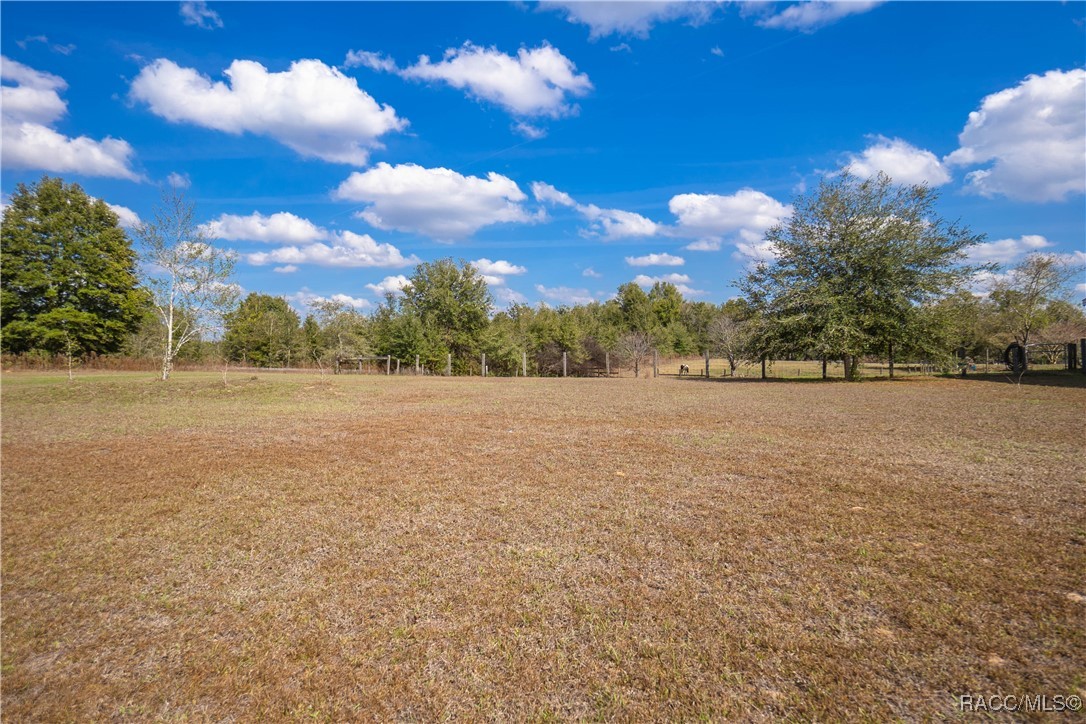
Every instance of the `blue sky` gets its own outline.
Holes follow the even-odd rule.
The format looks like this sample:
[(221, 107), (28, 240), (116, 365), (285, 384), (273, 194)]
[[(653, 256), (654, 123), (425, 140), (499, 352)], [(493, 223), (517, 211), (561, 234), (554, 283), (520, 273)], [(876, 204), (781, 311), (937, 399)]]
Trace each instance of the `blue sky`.
[(287, 296), (302, 312), (313, 297), (339, 297), (367, 311), (412, 273), (414, 263), (450, 256), (478, 263), (501, 309), (512, 301), (558, 304), (608, 298), (625, 281), (673, 280), (690, 298), (721, 302), (736, 294), (733, 284), (751, 258), (763, 253), (762, 232), (787, 214), (792, 197), (845, 165), (861, 176), (882, 169), (901, 182), (927, 182), (941, 191), (940, 212), (989, 237), (976, 258), (1010, 264), (1034, 249), (1086, 259), (1086, 3), (667, 3), (263, 3), (41, 3), (8, 1), (1, 4), (3, 68), (3, 200), (18, 184), (57, 174), (116, 206), (127, 223), (150, 216), (163, 188), (184, 188), (215, 244), (239, 253), (236, 280), (245, 290)]

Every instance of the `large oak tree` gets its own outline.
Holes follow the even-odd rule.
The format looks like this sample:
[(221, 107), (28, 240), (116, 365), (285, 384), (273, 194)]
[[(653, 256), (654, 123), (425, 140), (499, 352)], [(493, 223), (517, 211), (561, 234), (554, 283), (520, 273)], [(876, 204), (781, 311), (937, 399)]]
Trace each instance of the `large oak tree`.
[(446, 354), (452, 354), (455, 371), (467, 370), (481, 349), (482, 335), (488, 324), (493, 304), (487, 284), (474, 266), (462, 261), (459, 265), (450, 259), (440, 259), (433, 262), (419, 264), (403, 292), (403, 298), (399, 305), (400, 314), (418, 321), (405, 328), (416, 341), (411, 345), (431, 369), (444, 368)]
[(223, 339), (224, 354), (229, 359), (256, 366), (267, 367), (275, 365), (290, 366), (301, 354), (302, 340), (299, 316), (282, 297), (253, 292), (246, 297), (237, 308), (225, 316), (225, 333)]
[(127, 335), (139, 326), (143, 297), (136, 272), (137, 257), (115, 214), (104, 201), (89, 197), (78, 184), (65, 184), (62, 179), (45, 177), (28, 187), (19, 183), (3, 216), (0, 247), (3, 282), (0, 292), (0, 322), (4, 352), (18, 353), (39, 349), (50, 353), (103, 354), (119, 351)]
[(844, 360), (846, 377), (855, 377), (857, 357), (870, 353), (893, 356), (893, 345), (913, 342), (916, 335), (930, 334), (919, 313), (926, 306), (960, 289), (981, 268), (967, 263), (967, 250), (984, 239), (960, 224), (943, 219), (936, 211), (937, 193), (925, 185), (896, 185), (884, 174), (863, 180), (844, 172), (821, 183), (815, 192), (795, 198), (791, 216), (767, 231), (765, 238), (773, 250), (773, 258), (759, 262), (739, 284), (757, 313), (764, 351), (776, 355), (809, 353)]

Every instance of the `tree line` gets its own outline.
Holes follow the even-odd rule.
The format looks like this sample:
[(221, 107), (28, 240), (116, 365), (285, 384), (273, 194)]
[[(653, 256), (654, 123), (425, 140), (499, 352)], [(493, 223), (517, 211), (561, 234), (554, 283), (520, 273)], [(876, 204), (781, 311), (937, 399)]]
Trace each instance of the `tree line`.
[(200, 342), (214, 332), (236, 305), (238, 287), (231, 282), (235, 256), (210, 244), (195, 220), (195, 208), (179, 194), (165, 194), (152, 220), (143, 222), (131, 232), (141, 246), (138, 254), (128, 234), (121, 228), (117, 214), (102, 200), (89, 197), (79, 185), (46, 176), (30, 187), (19, 183), (0, 224), (0, 295), (0, 352), (17, 355), (66, 355), (70, 368), (74, 357), (152, 353), (161, 360), (163, 381), (169, 378), (174, 362), (186, 354), (198, 354)]
[[(824, 180), (816, 190), (793, 200), (793, 215), (765, 233), (766, 255), (735, 282), (743, 295), (721, 304), (686, 299), (674, 285), (659, 281), (646, 290), (633, 282), (621, 285), (607, 301), (557, 307), (516, 304), (498, 312), (484, 278), (470, 263), (449, 258), (419, 264), (400, 294), (389, 294), (370, 315), (333, 300), (312, 302), (304, 318), (282, 298), (254, 291), (241, 300), (231, 279), (234, 257), (210, 244), (195, 221), (195, 208), (178, 195), (166, 195), (152, 218), (127, 234), (108, 205), (86, 195), (78, 185), (47, 177), (32, 186), (19, 185), (3, 218), (0, 346), (5, 354), (156, 356), (166, 380), (176, 360), (210, 358), (253, 366), (331, 368), (337, 359), (386, 355), (442, 373), (451, 355), (453, 374), (477, 373), (484, 353), (490, 374), (516, 375), (526, 358), (532, 375), (585, 374), (613, 365), (639, 370), (651, 355), (724, 357), (732, 374), (741, 365), (768, 359), (826, 359), (843, 361), (847, 378), (854, 378), (863, 358), (946, 362), (957, 352), (976, 356), (1014, 340), (1024, 345), (1041, 340), (1070, 341), (1086, 335), (1086, 317), (1067, 298), (1074, 267), (1055, 255), (1033, 253), (1008, 271), (970, 262), (970, 252), (984, 237), (937, 215), (935, 192), (925, 186), (899, 186), (883, 175), (861, 180), (843, 173)], [(993, 279), (985, 296), (970, 290), (981, 274)]]
[(470, 263), (449, 258), (419, 264), (401, 294), (389, 294), (373, 313), (365, 315), (340, 302), (329, 301), (313, 302), (314, 312), (303, 318), (281, 298), (253, 292), (227, 318), (222, 350), (228, 359), (258, 366), (331, 365), (337, 357), (387, 356), (413, 364), (416, 357), (425, 369), (443, 373), (451, 354), (453, 374), (478, 373), (484, 353), (490, 374), (518, 375), (526, 355), (529, 375), (561, 375), (564, 361), (570, 374), (587, 374), (604, 368), (609, 357), (615, 364), (640, 364), (655, 350), (666, 355), (695, 355), (716, 347), (713, 323), (723, 315), (743, 316), (743, 304), (734, 301), (723, 305), (685, 300), (673, 284), (657, 283), (647, 291), (633, 283), (623, 284), (609, 301), (557, 307), (516, 304), (498, 312), (484, 278)]

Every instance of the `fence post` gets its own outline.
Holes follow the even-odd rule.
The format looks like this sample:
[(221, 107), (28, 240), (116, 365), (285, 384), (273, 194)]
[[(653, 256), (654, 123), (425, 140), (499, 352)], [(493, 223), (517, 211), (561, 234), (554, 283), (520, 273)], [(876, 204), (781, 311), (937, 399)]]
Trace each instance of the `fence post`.
[(605, 352), (605, 360), (606, 374), (609, 378), (610, 374), (610, 367), (609, 352)]
[(705, 376), (707, 379), (710, 378), (710, 366), (709, 351), (706, 349), (704, 353), (705, 371)]
[(358, 371), (360, 375), (362, 372), (362, 367), (363, 363), (361, 358), (358, 361)]
[(527, 356), (526, 351), (522, 351), (522, 376), (527, 378)]
[(893, 343), (891, 340), (888, 344), (889, 377), (892, 379), (894, 378), (894, 360)]
[(985, 349), (985, 373), (989, 373), (989, 350), (987, 346)]
[(401, 363), (398, 357), (397, 360), (396, 374), (399, 375), (400, 371)]
[(416, 353), (415, 358), (414, 374), (417, 375), (419, 374), (419, 368), (420, 356)]
[(483, 377), (487, 377), (486, 358), (486, 354), (482, 352), (481, 359), (481, 373)]
[(568, 365), (567, 352), (563, 350), (563, 377), (566, 377), (568, 374)]
[(827, 362), (826, 357), (823, 357), (821, 361), (822, 363), (822, 378), (823, 380), (827, 379)]
[(655, 379), (658, 375), (658, 350), (654, 349), (653, 352), (653, 376)]
[(447, 353), (446, 376), (451, 376), (452, 370), (451, 357), (451, 353)]

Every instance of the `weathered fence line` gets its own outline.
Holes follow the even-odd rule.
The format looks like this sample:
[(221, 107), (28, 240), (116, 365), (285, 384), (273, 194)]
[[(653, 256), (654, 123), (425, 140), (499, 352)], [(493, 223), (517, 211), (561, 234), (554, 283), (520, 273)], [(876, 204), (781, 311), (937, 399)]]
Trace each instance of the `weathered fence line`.
[[(835, 371), (832, 377), (841, 378), (841, 362), (825, 358), (810, 360), (772, 360), (767, 357), (733, 371), (726, 357), (712, 357), (710, 351), (700, 353), (705, 378), (710, 379), (717, 373), (720, 377), (805, 378), (820, 377), (825, 380), (831, 379), (831, 361)], [(368, 362), (370, 374), (440, 374), (436, 369), (428, 370), (423, 367), (420, 354), (414, 354), (414, 360), (403, 360), (387, 355), (342, 356), (334, 358), (333, 373), (353, 372), (362, 373)], [(1074, 342), (1029, 344), (1030, 349), (1048, 355), (1048, 362), (1030, 360), (1029, 367), (1043, 366), (1042, 371), (1053, 371), (1053, 365), (1086, 374), (1086, 337)], [(861, 376), (949, 374), (954, 369), (929, 361), (900, 362), (896, 357), (896, 351), (888, 346), (888, 355), (881, 362), (858, 362)], [(220, 361), (178, 362), (178, 371), (226, 371), (238, 373), (277, 372), (317, 372), (321, 367), (257, 367)], [(603, 359), (595, 358), (571, 367), (568, 351), (562, 351), (561, 376), (614, 376), (610, 351), (603, 350)], [(157, 371), (157, 360), (131, 357), (120, 361), (96, 359), (80, 363), (80, 368), (89, 371), (117, 369), (119, 365), (140, 365), (135, 371)], [(29, 361), (5, 355), (3, 359), (5, 372), (14, 369), (64, 369), (62, 357), (51, 360), (34, 359)], [(518, 368), (514, 358), (503, 363), (500, 369), (515, 376), (529, 377), (528, 351), (521, 351)], [(675, 376), (661, 361), (659, 350), (653, 349), (653, 377)], [(989, 348), (985, 348), (984, 372), (998, 372), (1003, 366), (1002, 360), (992, 358)], [(481, 376), (492, 377), (486, 353), (480, 353)], [(980, 359), (962, 358), (958, 361), (970, 371), (980, 368)], [(691, 357), (668, 357), (667, 365), (687, 364)], [(446, 355), (444, 374), (452, 377), (452, 353)], [(536, 372), (540, 377), (557, 374), (554, 364)], [(714, 369), (714, 362), (723, 363), (723, 369)]]

